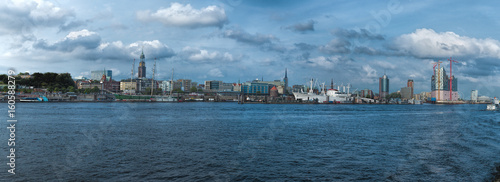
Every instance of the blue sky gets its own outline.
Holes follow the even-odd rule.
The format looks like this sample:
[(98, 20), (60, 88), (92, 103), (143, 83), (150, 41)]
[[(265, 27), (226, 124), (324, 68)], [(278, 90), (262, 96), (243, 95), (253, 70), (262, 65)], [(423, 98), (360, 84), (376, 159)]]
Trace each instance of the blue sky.
[(147, 76), (151, 78), (153, 61), (157, 58), (157, 79), (170, 79), (171, 68), (175, 69), (175, 79), (191, 79), (200, 83), (206, 80), (221, 80), (228, 82), (247, 81), (262, 77), (266, 80), (282, 79), (286, 67), (291, 84), (305, 84), (311, 77), (329, 85), (332, 78), (337, 85), (350, 83), (357, 90), (368, 88), (378, 92), (378, 78), (385, 73), (390, 77), (390, 91), (394, 92), (405, 86), (408, 79), (415, 80), (415, 92), (429, 91), (433, 62), (441, 59), (448, 73), (450, 64), (445, 60), (450, 57), (460, 62), (453, 65), (453, 72), (459, 83), (458, 87), (464, 98), (469, 98), (471, 89), (478, 89), (480, 95), (499, 96), (500, 37), (498, 33), (500, 17), (495, 9), (500, 3), (488, 1), (423, 1), (401, 0), (375, 1), (309, 1), (261, 0), (245, 1), (241, 0), (173, 1), (115, 1), (111, 2), (93, 1), (4, 1), (0, 2), (0, 50), (0, 69), (6, 70), (12, 67), (18, 71), (43, 72), (68, 72), (75, 76), (90, 76), (90, 70), (112, 69), (115, 79), (129, 78), (133, 60), (136, 59), (136, 71), (142, 46), (146, 56)]

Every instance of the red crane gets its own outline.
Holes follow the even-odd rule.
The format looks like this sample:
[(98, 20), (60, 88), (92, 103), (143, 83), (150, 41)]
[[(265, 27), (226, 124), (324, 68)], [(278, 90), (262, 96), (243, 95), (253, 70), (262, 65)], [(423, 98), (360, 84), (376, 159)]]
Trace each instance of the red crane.
[(452, 64), (453, 62), (458, 63), (458, 61), (452, 60), (451, 56), (448, 60), (450, 61), (450, 76), (449, 83), (450, 99), (451, 102), (452, 98), (452, 78), (453, 80), (452, 73)]

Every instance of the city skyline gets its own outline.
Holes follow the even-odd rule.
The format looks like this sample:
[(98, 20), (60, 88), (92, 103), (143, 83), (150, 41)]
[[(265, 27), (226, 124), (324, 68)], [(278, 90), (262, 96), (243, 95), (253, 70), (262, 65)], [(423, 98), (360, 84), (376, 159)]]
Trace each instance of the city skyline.
[(433, 62), (440, 60), (444, 62), (441, 66), (450, 71), (446, 59), (451, 57), (460, 62), (453, 64), (453, 75), (459, 80), (458, 89), (466, 99), (472, 90), (479, 90), (480, 95), (497, 96), (500, 84), (498, 70), (500, 55), (500, 37), (493, 32), (499, 25), (494, 8), (499, 3), (493, 2), (473, 3), (464, 1), (460, 3), (420, 1), (349, 2), (345, 1), (324, 2), (316, 1), (307, 2), (297, 1), (262, 1), (221, 0), (217, 1), (159, 1), (112, 3), (103, 3), (92, 1), (73, 2), (57, 1), (5, 1), (0, 6), (2, 17), (0, 25), (1, 39), (6, 44), (0, 45), (2, 62), (1, 69), (15, 68), (19, 72), (69, 72), (73, 77), (82, 76), (90, 77), (90, 70), (112, 69), (115, 80), (130, 78), (130, 69), (135, 58), (135, 71), (137, 75), (140, 53), (144, 47), (146, 70), (146, 77), (151, 78), (151, 69), (157, 57), (157, 80), (170, 79), (171, 69), (175, 68), (175, 79), (189, 79), (201, 83), (206, 80), (220, 80), (226, 82), (247, 81), (262, 77), (266, 80), (282, 79), (287, 68), (290, 85), (306, 84), (311, 77), (327, 83), (332, 77), (337, 85), (351, 83), (353, 88), (379, 90), (379, 78), (386, 73), (390, 78), (390, 94), (405, 86), (408, 79), (414, 80), (414, 93), (430, 92)]

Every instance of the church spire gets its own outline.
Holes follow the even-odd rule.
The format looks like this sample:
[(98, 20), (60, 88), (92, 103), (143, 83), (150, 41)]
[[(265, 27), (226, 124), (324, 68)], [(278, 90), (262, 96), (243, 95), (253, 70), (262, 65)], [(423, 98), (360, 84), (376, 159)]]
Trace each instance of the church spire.
[(140, 57), (140, 58), (142, 62), (145, 58), (143, 51), (143, 47), (142, 46), (142, 51)]

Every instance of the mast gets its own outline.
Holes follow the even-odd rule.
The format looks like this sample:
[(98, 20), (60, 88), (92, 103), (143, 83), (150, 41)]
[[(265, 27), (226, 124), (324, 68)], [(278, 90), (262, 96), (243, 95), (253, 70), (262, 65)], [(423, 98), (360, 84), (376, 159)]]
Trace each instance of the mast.
[(172, 67), (172, 73), (170, 85), (170, 97), (172, 97), (173, 87), (173, 83), (174, 85), (173, 80), (174, 70)]
[(452, 72), (452, 64), (453, 62), (458, 63), (457, 61), (453, 60), (452, 60), (451, 56), (448, 60), (450, 61), (450, 76), (449, 83), (450, 101), (452, 100), (452, 79), (453, 81)]
[(313, 93), (313, 79), (311, 79), (310, 84), (311, 84), (309, 92), (312, 93)]
[(130, 94), (132, 94), (132, 90), (131, 92), (132, 88), (132, 82), (134, 74), (135, 60), (135, 58), (134, 58), (132, 67), (131, 72), (130, 87), (129, 86), (130, 92)]
[(153, 72), (152, 80), (151, 93), (151, 97), (153, 95), (154, 91), (154, 79), (155, 75), (156, 63), (156, 57), (155, 60), (154, 65), (152, 70)]

